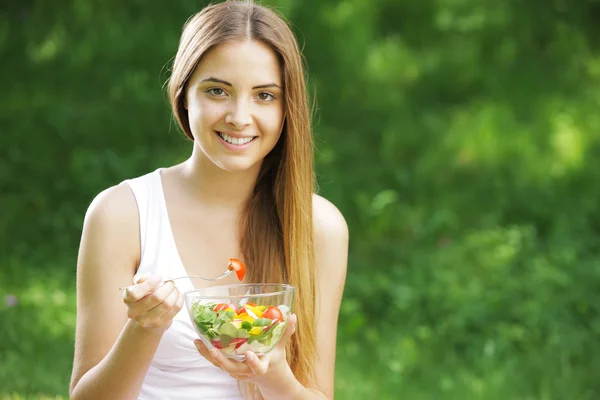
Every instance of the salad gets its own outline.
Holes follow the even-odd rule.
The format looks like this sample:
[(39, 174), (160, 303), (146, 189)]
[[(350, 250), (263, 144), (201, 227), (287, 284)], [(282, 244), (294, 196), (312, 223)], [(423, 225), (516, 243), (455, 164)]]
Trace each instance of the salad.
[(258, 353), (264, 353), (270, 350), (283, 334), (287, 321), (287, 315), (290, 310), (287, 305), (271, 306), (258, 305), (248, 302), (241, 305), (221, 303), (204, 303), (197, 302), (191, 306), (193, 319), (198, 329), (212, 345), (226, 355), (236, 354), (241, 355), (248, 350)]

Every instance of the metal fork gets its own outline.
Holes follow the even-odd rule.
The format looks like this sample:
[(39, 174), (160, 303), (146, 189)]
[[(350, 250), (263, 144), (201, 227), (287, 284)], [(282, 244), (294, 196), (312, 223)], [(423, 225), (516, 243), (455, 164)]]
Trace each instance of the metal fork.
[[(173, 281), (175, 280), (187, 278), (194, 279), (199, 279), (207, 281), (216, 281), (224, 278), (230, 274), (235, 271), (232, 269), (228, 269), (223, 273), (219, 276), (215, 278), (209, 278), (203, 277), (196, 275), (188, 275), (162, 280), (161, 285), (169, 281)], [(130, 288), (134, 285), (129, 285), (131, 286), (117, 288), (119, 289), (117, 290), (125, 290)]]

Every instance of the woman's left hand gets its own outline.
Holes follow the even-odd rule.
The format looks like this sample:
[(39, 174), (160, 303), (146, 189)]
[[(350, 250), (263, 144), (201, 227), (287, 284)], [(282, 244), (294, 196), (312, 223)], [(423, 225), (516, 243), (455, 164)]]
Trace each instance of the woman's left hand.
[(259, 357), (253, 352), (249, 351), (245, 352), (246, 361), (240, 362), (225, 357), (215, 348), (208, 350), (201, 340), (197, 339), (194, 343), (200, 354), (216, 366), (227, 372), (236, 379), (256, 384), (261, 383), (270, 378), (280, 376), (278, 372), (285, 368), (290, 368), (287, 364), (285, 347), (295, 330), (296, 324), (296, 314), (291, 314), (288, 318), (288, 322), (285, 331), (277, 345), (269, 352), (266, 355)]

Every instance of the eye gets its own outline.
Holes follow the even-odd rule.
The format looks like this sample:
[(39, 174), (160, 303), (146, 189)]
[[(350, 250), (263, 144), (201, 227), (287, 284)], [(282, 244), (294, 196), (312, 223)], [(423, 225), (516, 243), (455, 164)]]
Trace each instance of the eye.
[(205, 92), (214, 97), (223, 97), (227, 94), (226, 93), (223, 89), (219, 88), (210, 88)]
[(258, 94), (258, 98), (262, 101), (271, 101), (275, 99), (275, 97), (271, 94), (267, 92), (262, 92)]

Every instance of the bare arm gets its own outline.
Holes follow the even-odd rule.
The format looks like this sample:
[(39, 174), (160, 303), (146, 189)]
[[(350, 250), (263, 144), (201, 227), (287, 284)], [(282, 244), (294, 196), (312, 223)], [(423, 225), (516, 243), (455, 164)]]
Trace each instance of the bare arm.
[[(316, 364), (317, 389), (329, 399), (334, 399), (334, 378), (336, 354), (336, 342), (339, 311), (345, 284), (348, 258), (349, 234), (345, 219), (337, 208), (327, 200), (315, 194), (314, 199), (314, 219), (316, 261), (318, 270), (317, 285), (317, 302), (316, 306), (317, 316), (316, 329), (318, 358)], [(301, 397), (307, 399), (312, 397)]]
[[(105, 190), (91, 203), (85, 218), (77, 266), (77, 320), (74, 361), (70, 389), (70, 399), (136, 399), (145, 375), (164, 331), (169, 325), (181, 296), (171, 283), (160, 286), (158, 277), (142, 278), (126, 296), (124, 305), (123, 295), (117, 291), (118, 287), (131, 282), (139, 261), (140, 248), (138, 212), (134, 197), (129, 188), (124, 184)], [(143, 313), (147, 309), (153, 309), (153, 314)]]

